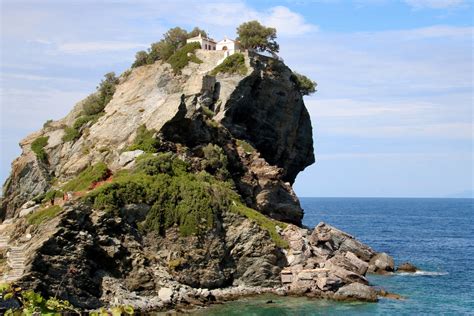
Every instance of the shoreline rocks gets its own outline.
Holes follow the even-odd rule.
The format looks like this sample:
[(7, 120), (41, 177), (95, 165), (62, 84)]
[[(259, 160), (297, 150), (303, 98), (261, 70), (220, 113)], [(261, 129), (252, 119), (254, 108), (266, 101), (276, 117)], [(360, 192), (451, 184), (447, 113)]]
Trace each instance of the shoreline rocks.
[(397, 267), (397, 272), (404, 272), (413, 273), (418, 271), (419, 269), (414, 265), (409, 262), (405, 262), (401, 264)]

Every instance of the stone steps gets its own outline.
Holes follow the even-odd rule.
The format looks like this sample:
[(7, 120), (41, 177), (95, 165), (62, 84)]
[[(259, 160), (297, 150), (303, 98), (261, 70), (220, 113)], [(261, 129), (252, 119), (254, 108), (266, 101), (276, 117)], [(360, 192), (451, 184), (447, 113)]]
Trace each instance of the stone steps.
[(23, 276), (25, 269), (26, 265), (25, 265), (27, 258), (25, 254), (26, 245), (20, 246), (14, 246), (9, 244), (9, 237), (5, 236), (0, 236), (0, 249), (7, 249), (7, 258), (6, 263), (10, 270), (2, 276), (1, 280), (4, 282), (12, 282), (17, 280)]

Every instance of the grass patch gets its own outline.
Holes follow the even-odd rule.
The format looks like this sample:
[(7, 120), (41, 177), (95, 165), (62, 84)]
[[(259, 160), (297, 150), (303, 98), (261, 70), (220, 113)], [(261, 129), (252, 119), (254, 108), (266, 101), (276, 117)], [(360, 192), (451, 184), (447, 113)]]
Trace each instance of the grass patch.
[(188, 43), (179, 49), (174, 53), (170, 57), (167, 61), (171, 66), (173, 70), (176, 74), (180, 73), (183, 68), (187, 66), (190, 61), (196, 63), (202, 63), (202, 61), (194, 54), (195, 50), (201, 48), (200, 43)]
[(55, 205), (35, 212), (27, 216), (27, 220), (30, 225), (39, 225), (57, 216), (62, 210), (61, 206)]
[(42, 136), (44, 137), (39, 137), (34, 140), (31, 145), (31, 148), (34, 153), (39, 161), (46, 163), (48, 158), (44, 148), (48, 143), (49, 137), (47, 136)]
[(68, 191), (72, 191), (74, 192), (86, 190), (91, 187), (94, 183), (104, 180), (110, 176), (110, 171), (105, 163), (100, 162), (92, 166), (90, 166), (73, 179), (71, 180), (63, 186), (62, 190), (66, 192)]
[(247, 153), (252, 153), (256, 151), (254, 147), (247, 142), (246, 141), (237, 139), (236, 141), (237, 145), (241, 147)]
[(146, 125), (141, 125), (138, 129), (135, 139), (133, 144), (127, 148), (128, 151), (141, 150), (148, 153), (153, 153), (157, 152), (157, 148), (159, 147), (160, 143), (154, 136), (156, 132), (155, 130), (147, 130)]
[(268, 231), (272, 240), (273, 240), (278, 247), (283, 248), (288, 248), (288, 244), (286, 240), (284, 240), (276, 230), (277, 225), (283, 229), (287, 227), (287, 224), (270, 218), (255, 210), (247, 207), (240, 203), (234, 203), (231, 207), (231, 211), (239, 214), (244, 216), (250, 220), (255, 222), (262, 228)]
[(246, 66), (245, 65), (245, 58), (243, 54), (241, 53), (234, 53), (226, 58), (223, 62), (211, 71), (210, 74), (214, 76), (218, 74), (219, 73), (238, 74), (245, 75), (248, 71)]

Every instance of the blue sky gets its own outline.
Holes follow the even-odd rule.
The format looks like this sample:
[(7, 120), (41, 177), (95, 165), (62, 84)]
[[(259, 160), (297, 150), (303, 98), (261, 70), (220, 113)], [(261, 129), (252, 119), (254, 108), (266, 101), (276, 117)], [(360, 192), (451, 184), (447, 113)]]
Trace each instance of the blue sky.
[(305, 99), (314, 128), (316, 163), (299, 175), (294, 188), (300, 196), (440, 197), (471, 190), (473, 181), (473, 131), (472, 127), (473, 67), (473, 2), (460, 0), (375, 0), (215, 1), (43, 1), (1, 0), (0, 149), (0, 181), (4, 181), (9, 173), (11, 161), (20, 153), (18, 142), (29, 133), (40, 128), (47, 119), (58, 119), (67, 114), (74, 104), (95, 89), (103, 74), (110, 71), (121, 73), (133, 62), (135, 52), (158, 40), (169, 27), (178, 26), (190, 29), (198, 24), (216, 38), (235, 35), (235, 27), (244, 21), (255, 19), (277, 28), (282, 57), (291, 68), (309, 76), (318, 82), (318, 93)]

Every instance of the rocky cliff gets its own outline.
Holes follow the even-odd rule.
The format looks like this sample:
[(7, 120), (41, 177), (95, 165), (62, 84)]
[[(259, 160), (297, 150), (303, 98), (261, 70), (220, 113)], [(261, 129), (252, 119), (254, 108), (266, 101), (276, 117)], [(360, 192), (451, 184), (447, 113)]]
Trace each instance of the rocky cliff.
[(1, 209), (0, 248), (8, 259), (2, 266), (4, 278), (47, 295), (61, 297), (82, 308), (96, 308), (103, 305), (130, 304), (145, 309), (165, 308), (177, 304), (197, 305), (238, 295), (271, 291), (327, 297), (353, 297), (376, 301), (376, 296), (364, 276), (367, 271), (393, 271), (393, 262), (335, 228), (322, 224), (313, 231), (301, 227), (303, 211), (291, 187), (297, 174), (314, 161), (311, 123), (292, 71), (281, 61), (263, 56), (244, 54), (245, 71), (226, 73), (213, 71), (222, 60), (222, 52), (197, 50), (191, 62), (178, 73), (169, 64), (161, 61), (127, 71), (116, 81), (111, 98), (101, 113), (85, 116), (88, 99), (79, 102), (65, 118), (45, 124), (44, 128), (20, 142), (23, 152), (12, 164), (12, 172), (4, 187)]

